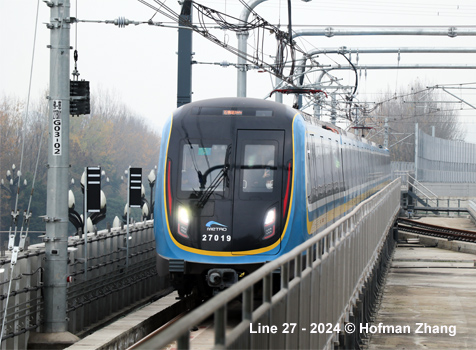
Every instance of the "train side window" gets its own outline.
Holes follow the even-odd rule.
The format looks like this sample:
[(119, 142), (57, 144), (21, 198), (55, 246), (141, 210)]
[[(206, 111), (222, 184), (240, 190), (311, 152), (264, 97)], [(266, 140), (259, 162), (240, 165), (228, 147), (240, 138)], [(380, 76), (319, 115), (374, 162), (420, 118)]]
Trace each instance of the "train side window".
[(243, 178), (242, 187), (243, 192), (273, 192), (276, 168), (276, 153), (277, 145), (273, 144), (247, 144), (244, 148), (244, 160), (242, 168), (242, 180)]
[(333, 189), (332, 168), (333, 168), (332, 161), (332, 156), (330, 143), (326, 140), (323, 140), (323, 157), (322, 157), (324, 164), (324, 172), (325, 186), (326, 190), (325, 192), (325, 196), (328, 196), (333, 194)]
[(317, 143), (321, 139), (313, 139), (312, 148), (312, 180), (313, 202), (317, 201), (319, 198), (319, 172), (318, 168), (321, 162), (319, 155), (319, 148), (317, 147)]
[(339, 192), (343, 191), (345, 190), (344, 181), (344, 165), (345, 165), (343, 157), (345, 156), (343, 154), (344, 150), (344, 146), (337, 143), (337, 157), (339, 158), (340, 164), (339, 168), (336, 170), (338, 170), (339, 182)]
[(372, 169), (371, 154), (370, 150), (367, 150), (366, 155), (366, 161), (367, 177), (366, 182), (370, 182), (372, 179)]
[(325, 166), (325, 162), (323, 154), (324, 154), (323, 149), (323, 141), (321, 137), (320, 139), (318, 139), (315, 145), (316, 149), (316, 156), (317, 162), (315, 172), (316, 170), (317, 177), (318, 195), (318, 199), (324, 198), (326, 196), (325, 189), (325, 179), (324, 174)]
[(340, 154), (339, 145), (337, 141), (332, 142), (331, 140), (332, 158), (333, 162), (332, 163), (332, 169), (333, 183), (334, 193), (339, 193), (341, 189), (342, 181), (342, 171), (341, 169), (342, 163), (340, 158)]
[(307, 188), (308, 202), (313, 204), (317, 199), (317, 187), (315, 174), (316, 158), (315, 149), (314, 142), (315, 144), (315, 139), (313, 134), (307, 136), (307, 155), (306, 159), (307, 171), (307, 185), (306, 183)]
[(360, 154), (359, 150), (357, 146), (353, 145), (352, 150), (352, 157), (351, 155), (352, 163), (351, 169), (352, 183), (352, 187), (355, 187), (361, 183), (360, 178), (360, 168), (359, 163), (360, 165), (360, 159), (359, 154)]
[(353, 189), (354, 185), (354, 181), (353, 162), (353, 145), (349, 144), (346, 151), (346, 167), (347, 171), (345, 180), (347, 184), (347, 189)]
[(356, 150), (357, 161), (356, 166), (357, 177), (358, 181), (357, 183), (359, 186), (363, 184), (364, 182), (363, 169), (365, 166), (365, 160), (363, 154), (363, 149), (360, 147), (359, 146)]
[(311, 204), (311, 177), (310, 158), (311, 154), (310, 152), (309, 143), (309, 139), (307, 136), (306, 141), (306, 155), (305, 159), (306, 171), (306, 192), (309, 204), (310, 202)]

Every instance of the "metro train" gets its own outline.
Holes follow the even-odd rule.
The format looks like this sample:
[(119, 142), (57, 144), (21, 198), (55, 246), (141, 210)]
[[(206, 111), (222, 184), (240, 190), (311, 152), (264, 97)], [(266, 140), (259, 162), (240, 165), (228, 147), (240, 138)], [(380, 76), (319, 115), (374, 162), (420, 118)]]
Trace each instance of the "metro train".
[(163, 129), (156, 185), (154, 224), (157, 253), (168, 261), (171, 281), (182, 296), (190, 293), (194, 287), (215, 291), (228, 287), (267, 262), (288, 252), (351, 211), (357, 205), (390, 182), (390, 163), (388, 150), (366, 140), (324, 123), (314, 121), (300, 111), (276, 102), (249, 98), (217, 98), (190, 103), (179, 108), (171, 115)]

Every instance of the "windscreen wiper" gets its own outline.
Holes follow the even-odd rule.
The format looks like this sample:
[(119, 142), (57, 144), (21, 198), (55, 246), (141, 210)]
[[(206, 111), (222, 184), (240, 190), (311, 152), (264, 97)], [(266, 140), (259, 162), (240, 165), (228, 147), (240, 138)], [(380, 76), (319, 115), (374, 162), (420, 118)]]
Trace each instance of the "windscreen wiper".
[[(225, 164), (213, 181), (210, 184), (205, 191), (203, 191), (196, 205), (200, 208), (203, 208), (210, 197), (223, 180), (225, 178), (227, 178), (227, 174), (229, 166)], [(201, 183), (201, 187), (202, 189), (202, 185)]]
[[(225, 185), (229, 188), (229, 180), (228, 171), (230, 167), (229, 161), (231, 153), (231, 145), (229, 145), (226, 150), (225, 163), (223, 166), (219, 165), (209, 168), (204, 174), (200, 176), (200, 190), (203, 191), (198, 202), (196, 207), (203, 208), (206, 203), (210, 197), (223, 180), (225, 180)], [(211, 172), (221, 168), (219, 173), (211, 183), (205, 191), (206, 180), (208, 176)]]

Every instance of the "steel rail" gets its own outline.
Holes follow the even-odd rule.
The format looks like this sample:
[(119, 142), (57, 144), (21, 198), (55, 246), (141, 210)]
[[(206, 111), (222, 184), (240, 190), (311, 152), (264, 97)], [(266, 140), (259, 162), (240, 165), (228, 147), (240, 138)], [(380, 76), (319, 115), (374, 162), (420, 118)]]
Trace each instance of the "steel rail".
[(127, 348), (127, 350), (131, 350), (140, 348), (143, 344), (144, 343), (157, 336), (160, 332), (165, 331), (175, 323), (182, 318), (187, 314), (187, 312), (183, 312), (183, 313), (177, 315), (154, 331), (147, 335), (143, 338), (138, 341), (131, 346)]
[(450, 240), (455, 240), (471, 242), (476, 242), (476, 231), (471, 231), (452, 228), (445, 227), (429, 224), (422, 223), (407, 219), (399, 218), (397, 221), (399, 230), (402, 231), (436, 237), (444, 238)]

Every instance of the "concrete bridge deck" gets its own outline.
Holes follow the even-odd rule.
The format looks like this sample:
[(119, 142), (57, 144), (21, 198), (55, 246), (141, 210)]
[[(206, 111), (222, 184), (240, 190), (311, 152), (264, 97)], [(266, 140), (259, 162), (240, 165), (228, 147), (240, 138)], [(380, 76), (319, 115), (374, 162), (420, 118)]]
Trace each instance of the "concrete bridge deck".
[[(431, 238), (425, 238), (420, 241), (415, 240), (416, 235), (406, 234), (405, 237), (412, 237), (415, 244), (400, 246), (396, 249), (388, 275), (380, 308), (375, 318), (368, 347), (369, 350), (394, 349), (474, 349), (475, 338), (476, 318), (473, 311), (476, 307), (476, 244), (458, 242), (459, 246), (452, 248), (475, 253), (466, 253), (431, 247), (435, 245), (444, 246), (442, 240)], [(461, 219), (466, 230), (472, 225)], [(447, 222), (453, 219), (439, 219)]]

